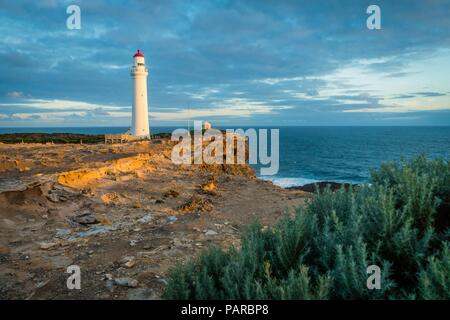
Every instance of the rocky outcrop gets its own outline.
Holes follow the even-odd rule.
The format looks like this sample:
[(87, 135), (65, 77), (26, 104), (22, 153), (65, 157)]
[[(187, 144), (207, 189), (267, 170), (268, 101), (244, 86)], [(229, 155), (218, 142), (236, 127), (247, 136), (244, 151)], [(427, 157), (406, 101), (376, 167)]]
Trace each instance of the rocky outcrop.
[(295, 190), (299, 190), (312, 193), (317, 191), (318, 190), (322, 191), (329, 186), (330, 190), (334, 191), (338, 190), (343, 187), (347, 190), (350, 186), (354, 187), (358, 185), (355, 184), (343, 183), (334, 182), (330, 181), (321, 181), (323, 182), (318, 182), (314, 183), (306, 184), (302, 186), (297, 186), (289, 187), (286, 189)]
[(149, 154), (139, 154), (138, 156), (119, 159), (107, 162), (107, 166), (104, 166), (96, 168), (88, 168), (64, 172), (58, 175), (57, 182), (63, 185), (74, 188), (85, 188), (101, 178), (122, 173), (132, 173), (139, 169), (154, 170), (154, 165), (148, 165), (148, 160), (151, 158)]
[[(31, 160), (35, 162), (29, 171), (10, 170), (0, 174), (0, 294), (1, 299), (52, 299), (126, 299), (131, 297), (160, 298), (168, 268), (199, 254), (201, 249), (213, 245), (222, 247), (239, 246), (239, 236), (249, 223), (258, 220), (265, 225), (272, 223), (286, 212), (292, 213), (304, 201), (306, 193), (286, 190), (255, 178), (254, 170), (249, 165), (177, 165), (171, 162), (171, 144), (146, 141), (105, 146), (81, 144), (42, 145), (32, 144), (0, 145), (0, 154), (8, 154), (9, 160)], [(78, 264), (83, 268), (83, 290), (67, 290), (65, 278), (67, 265)]]
[(0, 158), (0, 172), (11, 171), (17, 170), (17, 171), (21, 172), (25, 171), (29, 171), (31, 169), (29, 168), (33, 166), (33, 161), (31, 160), (12, 160), (6, 159), (3, 156), (4, 160)]

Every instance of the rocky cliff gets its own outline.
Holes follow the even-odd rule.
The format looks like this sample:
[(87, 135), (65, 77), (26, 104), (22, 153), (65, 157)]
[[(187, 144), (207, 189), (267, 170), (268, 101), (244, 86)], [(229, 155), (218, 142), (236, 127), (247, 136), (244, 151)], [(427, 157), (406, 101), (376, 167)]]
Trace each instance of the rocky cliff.
[[(170, 158), (172, 145), (167, 139), (114, 145), (88, 144), (20, 144), (0, 145), (0, 209), (0, 298), (7, 299), (15, 298), (48, 299), (60, 298), (125, 299), (158, 299), (165, 284), (166, 271), (177, 262), (190, 258), (212, 244), (227, 247), (231, 245), (239, 246), (239, 235), (249, 223), (258, 220), (263, 225), (271, 224), (285, 212), (293, 212), (295, 207), (301, 205), (308, 194), (298, 190), (285, 190), (265, 181), (256, 180), (253, 169), (246, 165), (174, 165)], [(82, 290), (68, 290), (66, 286), (68, 265), (79, 265), (82, 273)]]

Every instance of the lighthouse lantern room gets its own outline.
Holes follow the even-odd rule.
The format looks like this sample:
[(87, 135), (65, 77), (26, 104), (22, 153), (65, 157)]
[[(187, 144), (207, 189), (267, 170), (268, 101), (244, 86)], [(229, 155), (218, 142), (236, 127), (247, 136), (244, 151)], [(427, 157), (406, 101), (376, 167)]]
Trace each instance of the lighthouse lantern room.
[(144, 138), (150, 138), (149, 122), (148, 117), (147, 87), (147, 82), (148, 70), (145, 64), (145, 58), (138, 48), (137, 53), (133, 56), (134, 60), (134, 64), (131, 70), (131, 74), (133, 85), (133, 95), (132, 114), (131, 135), (138, 136)]

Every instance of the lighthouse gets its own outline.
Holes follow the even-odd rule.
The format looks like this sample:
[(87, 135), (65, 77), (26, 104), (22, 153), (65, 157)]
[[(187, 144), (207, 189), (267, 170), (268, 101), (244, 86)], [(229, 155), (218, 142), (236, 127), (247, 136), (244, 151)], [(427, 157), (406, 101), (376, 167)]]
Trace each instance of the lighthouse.
[(133, 85), (133, 94), (132, 115), (131, 134), (134, 136), (138, 136), (144, 138), (149, 138), (150, 136), (148, 113), (147, 90), (147, 82), (148, 70), (145, 64), (145, 58), (138, 48), (137, 53), (133, 56), (134, 60), (134, 64), (131, 70), (131, 74)]

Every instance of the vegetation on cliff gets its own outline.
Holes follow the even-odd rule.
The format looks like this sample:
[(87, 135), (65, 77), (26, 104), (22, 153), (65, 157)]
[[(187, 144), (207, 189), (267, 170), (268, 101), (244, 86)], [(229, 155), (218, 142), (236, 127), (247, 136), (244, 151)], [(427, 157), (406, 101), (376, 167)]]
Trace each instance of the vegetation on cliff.
[(57, 144), (74, 143), (95, 143), (104, 142), (104, 135), (89, 135), (85, 134), (63, 133), (12, 133), (10, 134), (0, 134), (0, 142), (5, 143), (53, 143)]
[[(103, 143), (105, 140), (105, 135), (101, 134), (88, 134), (66, 133), (9, 133), (7, 134), (0, 134), (0, 143), (9, 143), (7, 144), (16, 143), (53, 143), (58, 144), (77, 143), (81, 142), (87, 144)], [(152, 139), (170, 139), (171, 135), (170, 133), (160, 133), (152, 135)]]
[[(342, 188), (334, 193), (328, 189), (318, 192), (305, 207), (299, 208), (295, 217), (283, 217), (274, 228), (264, 229), (257, 225), (252, 225), (242, 239), (240, 248), (232, 248), (226, 251), (216, 247), (212, 247), (187, 264), (175, 267), (170, 274), (164, 296), (169, 299), (450, 299), (450, 222), (450, 161), (428, 160), (422, 156), (410, 161), (385, 164), (377, 171), (372, 173), (370, 184), (346, 190)], [(367, 289), (368, 265), (378, 265), (381, 270), (381, 289)]]

